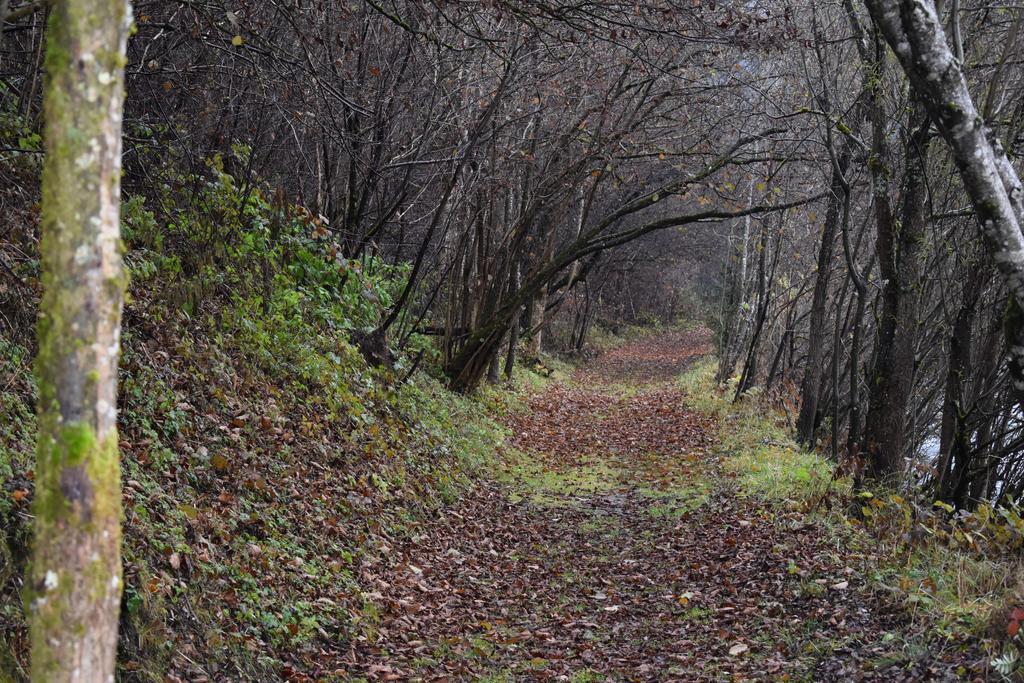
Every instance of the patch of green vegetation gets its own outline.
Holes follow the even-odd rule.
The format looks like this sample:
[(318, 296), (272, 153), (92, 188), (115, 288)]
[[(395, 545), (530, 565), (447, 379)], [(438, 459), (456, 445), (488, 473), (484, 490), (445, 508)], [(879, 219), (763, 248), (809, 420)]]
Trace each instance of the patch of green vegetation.
[(586, 669), (576, 671), (571, 674), (569, 680), (573, 683), (597, 683), (606, 680), (603, 674), (592, 669), (588, 668)]
[[(863, 522), (849, 519), (851, 545), (856, 550), (873, 559), (871, 575), (874, 586), (892, 599), (905, 605), (911, 613), (929, 623), (933, 634), (955, 640), (969, 635), (988, 636), (994, 623), (997, 631), (1005, 628), (1005, 618), (1008, 606), (1020, 604), (1024, 596), (1024, 567), (1019, 558), (991, 557), (964, 549), (951, 548), (940, 541), (928, 538), (907, 545), (905, 539), (910, 537), (909, 531), (894, 533), (895, 529), (879, 529), (878, 525), (888, 523), (878, 518), (884, 514), (882, 506), (872, 506), (873, 515)], [(916, 522), (910, 519), (906, 526), (911, 529)]]
[(612, 491), (620, 485), (621, 471), (608, 459), (594, 457), (588, 462), (573, 467), (556, 469), (548, 468), (541, 459), (530, 454), (518, 451), (509, 451), (499, 469), (498, 480), (512, 486), (511, 499), (515, 501), (526, 499), (537, 505), (556, 507), (574, 504), (579, 498)]
[(828, 486), (841, 493), (850, 491), (851, 482), (846, 478), (833, 480), (834, 465), (818, 454), (801, 449), (790, 436), (785, 414), (754, 397), (746, 397), (737, 402), (731, 402), (732, 393), (716, 387), (714, 378), (718, 363), (713, 359), (704, 359), (691, 367), (680, 379), (680, 385), (687, 394), (689, 405), (716, 418), (718, 425), (718, 453), (722, 455), (722, 464), (727, 476), (735, 478), (740, 494), (773, 502), (788, 502), (801, 509), (812, 507), (825, 493)]
[(463, 483), (468, 481), (465, 477), (479, 471), (485, 466), (493, 463), (495, 450), (504, 444), (507, 430), (496, 422), (485, 399), (478, 394), (467, 396), (448, 391), (439, 380), (428, 375), (416, 375), (413, 380), (402, 385), (396, 397), (397, 405), (416, 417), (421, 431), (434, 438), (446, 454), (451, 454), (459, 460), (460, 466), (455, 473), (462, 478)]
[(539, 359), (524, 359), (522, 364), (517, 363), (513, 370), (511, 381), (504, 383), (504, 387), (512, 391), (496, 391), (494, 386), (484, 386), (477, 392), (483, 394), (486, 400), (495, 400), (505, 403), (510, 402), (514, 410), (525, 410), (525, 398), (541, 393), (554, 384), (571, 384), (576, 368), (571, 362), (549, 354), (543, 354)]
[(500, 672), (483, 674), (479, 678), (475, 679), (483, 683), (511, 683), (514, 679), (512, 672), (502, 671)]
[(637, 493), (651, 499), (646, 509), (653, 517), (664, 517), (679, 518), (691, 513), (703, 507), (708, 501), (713, 488), (712, 483), (699, 474), (687, 483), (679, 484), (673, 484), (665, 490), (655, 489), (648, 487), (641, 487), (637, 489)]
[(576, 365), (569, 361), (550, 354), (545, 353), (534, 363), (526, 365), (528, 370), (552, 382), (564, 384), (570, 381), (576, 370)]
[(578, 530), (582, 533), (599, 536), (605, 541), (612, 541), (623, 536), (627, 530), (623, 527), (621, 517), (617, 515), (607, 513), (599, 509), (588, 510), (592, 516), (578, 526)]
[(17, 662), (15, 644), (25, 636), (23, 605), (14, 576), (24, 568), (30, 545), (30, 529), (24, 522), (28, 514), (32, 482), (28, 474), (34, 467), (36, 419), (34, 406), (37, 392), (31, 370), (31, 359), (28, 349), (0, 336), (0, 448), (0, 680), (27, 680), (25, 662)]
[(611, 381), (603, 383), (601, 388), (604, 393), (617, 397), (620, 401), (627, 401), (641, 394), (650, 388), (649, 386), (642, 383), (635, 382), (627, 379), (616, 381)]
[[(0, 392), (0, 480), (16, 485), (15, 473), (23, 474), (29, 470), (34, 458), (36, 419), (34, 403), (36, 399), (35, 382), (31, 372), (31, 360), (27, 349), (0, 336), (0, 385), (7, 389)], [(18, 502), (15, 492), (23, 489), (19, 487), (0, 496), (0, 519), (11, 512)], [(20, 485), (27, 485), (29, 481), (23, 480)]]
[[(800, 449), (791, 443), (768, 442), (743, 452), (725, 461), (726, 471), (738, 473), (741, 491), (746, 495), (773, 500), (796, 501), (804, 505), (816, 502), (823, 494), (832, 477), (832, 465), (817, 455)], [(842, 482), (845, 487), (849, 482)]]
[(4, 160), (12, 169), (33, 176), (39, 173), (43, 157), (40, 153), (43, 147), (41, 134), (31, 118), (20, 113), (17, 104), (20, 99), (12, 94), (10, 87), (5, 83), (0, 83), (0, 144), (8, 158)]
[(797, 661), (801, 662), (800, 666), (790, 668), (788, 680), (810, 683), (816, 680), (815, 673), (815, 664), (831, 656), (837, 651), (847, 647), (863, 647), (859, 640), (862, 636), (855, 634), (849, 634), (843, 637), (826, 637), (831, 631), (827, 624), (815, 618), (794, 620), (786, 619), (775, 622), (771, 631), (754, 634), (753, 639), (756, 644), (751, 648), (754, 658), (762, 658), (764, 654), (780, 651), (785, 651), (792, 663)]
[(707, 608), (693, 607), (689, 607), (682, 613), (681, 617), (683, 620), (701, 623), (708, 623), (712, 621), (714, 617), (714, 611)]
[(699, 502), (695, 505), (691, 505), (691, 501), (685, 501), (681, 506), (673, 503), (655, 503), (648, 506), (647, 510), (650, 515), (656, 518), (667, 518), (678, 519), (683, 517), (695, 510), (700, 508), (703, 502)]
[[(613, 327), (603, 324), (595, 324), (589, 330), (586, 341), (586, 346), (589, 352), (593, 354), (606, 352), (627, 342), (655, 334), (668, 328), (664, 322), (658, 319), (652, 319), (641, 324), (624, 324)], [(672, 328), (684, 330), (699, 326), (699, 322), (681, 321), (671, 325)]]
[(801, 580), (797, 589), (798, 594), (802, 596), (817, 597), (821, 597), (827, 593), (827, 586), (810, 578), (806, 578)]
[(539, 657), (534, 657), (523, 662), (521, 667), (527, 671), (542, 671), (547, 668), (551, 662), (547, 659)]

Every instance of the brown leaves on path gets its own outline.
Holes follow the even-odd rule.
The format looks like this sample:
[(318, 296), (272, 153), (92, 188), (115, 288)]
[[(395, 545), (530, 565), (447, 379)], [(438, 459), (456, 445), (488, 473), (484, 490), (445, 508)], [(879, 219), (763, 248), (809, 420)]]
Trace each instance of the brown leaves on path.
[(577, 466), (583, 461), (597, 456), (616, 459), (622, 467), (629, 468), (648, 455), (664, 456), (665, 462), (705, 454), (712, 442), (713, 425), (710, 419), (685, 407), (683, 395), (675, 388), (661, 388), (626, 397), (595, 393), (592, 389), (555, 386), (529, 401), (529, 412), (511, 417), (509, 425), (512, 431), (510, 445), (519, 450), (542, 453), (545, 466), (555, 469)]
[[(377, 680), (526, 681), (956, 680), (956, 676), (925, 658), (902, 669), (891, 666), (890, 632), (900, 628), (897, 617), (865, 602), (863, 581), (842, 550), (806, 517), (741, 498), (715, 458), (712, 420), (687, 408), (684, 395), (670, 381), (708, 348), (705, 331), (671, 333), (637, 341), (610, 352), (577, 374), (570, 386), (556, 385), (530, 400), (528, 411), (510, 418), (512, 458), (531, 458), (532, 467), (510, 484), (484, 484), (446, 513), (413, 529), (410, 538), (381, 562), (363, 567), (363, 582), (374, 587), (363, 636), (344, 657), (325, 664), (325, 670)], [(584, 476), (594, 479), (589, 486), (569, 486)], [(609, 389), (628, 380), (630, 392)], [(542, 488), (555, 496), (530, 496)]]
[(678, 377), (690, 364), (712, 352), (713, 348), (710, 331), (701, 327), (688, 329), (668, 331), (660, 334), (645, 336), (623, 345), (610, 349), (579, 370), (576, 375), (581, 384), (588, 386), (626, 382), (632, 385), (640, 385), (656, 382), (669, 382)]

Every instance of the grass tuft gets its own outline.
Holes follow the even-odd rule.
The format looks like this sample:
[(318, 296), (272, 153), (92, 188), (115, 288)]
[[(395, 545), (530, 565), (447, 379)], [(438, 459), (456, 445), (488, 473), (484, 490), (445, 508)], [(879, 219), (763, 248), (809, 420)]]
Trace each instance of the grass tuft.
[(850, 490), (850, 481), (844, 478), (833, 482), (834, 464), (819, 454), (800, 448), (790, 436), (785, 414), (755, 397), (748, 397), (736, 402), (731, 402), (731, 393), (718, 387), (714, 381), (718, 363), (712, 358), (707, 358), (693, 365), (679, 380), (692, 407), (715, 418), (719, 425), (718, 449), (726, 475), (735, 478), (741, 495), (763, 499), (768, 502), (784, 502), (800, 509), (809, 509), (825, 494), (828, 486), (845, 493)]

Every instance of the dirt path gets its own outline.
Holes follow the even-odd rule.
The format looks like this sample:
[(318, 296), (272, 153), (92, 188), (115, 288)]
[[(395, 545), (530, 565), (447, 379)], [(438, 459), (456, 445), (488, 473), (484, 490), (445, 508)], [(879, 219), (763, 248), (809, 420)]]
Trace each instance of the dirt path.
[(574, 681), (827, 680), (944, 680), (924, 656), (918, 665), (886, 668), (888, 629), (897, 627), (897, 618), (863, 608), (858, 574), (844, 563), (843, 548), (830, 547), (820, 529), (804, 517), (742, 498), (720, 467), (714, 447), (715, 424), (686, 407), (686, 397), (673, 381), (691, 361), (708, 352), (705, 332), (672, 332), (636, 341), (597, 359), (569, 382), (556, 384), (530, 400), (528, 411), (510, 417), (512, 437), (501, 482), (482, 488), (392, 553), (388, 566), (364, 566), (364, 579), (378, 586), (379, 624), (351, 655), (348, 671), (373, 680), (563, 680)]

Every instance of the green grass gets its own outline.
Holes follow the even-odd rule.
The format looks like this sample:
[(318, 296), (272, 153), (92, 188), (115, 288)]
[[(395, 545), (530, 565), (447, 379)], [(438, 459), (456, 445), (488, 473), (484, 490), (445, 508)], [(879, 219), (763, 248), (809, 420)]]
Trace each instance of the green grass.
[(526, 499), (535, 504), (552, 507), (557, 507), (574, 504), (575, 498), (590, 496), (615, 490), (620, 484), (621, 473), (611, 460), (595, 457), (587, 463), (571, 468), (555, 470), (545, 466), (541, 456), (519, 451), (509, 451), (498, 471), (498, 480), (511, 486), (510, 498), (515, 502)]
[(819, 454), (800, 448), (790, 436), (785, 415), (750, 396), (734, 403), (731, 392), (721, 390), (715, 385), (716, 360), (709, 358), (696, 363), (679, 380), (692, 407), (715, 418), (719, 425), (717, 453), (721, 455), (724, 472), (738, 483), (740, 495), (757, 498), (774, 503), (788, 503), (801, 508), (813, 507), (829, 486), (840, 492), (850, 491), (849, 479), (832, 480), (835, 465)]
[(697, 510), (706, 505), (713, 489), (713, 484), (698, 473), (694, 473), (695, 478), (684, 484), (674, 484), (666, 490), (660, 490), (644, 487), (638, 488), (638, 493), (652, 500), (646, 509), (653, 517), (663, 517), (680, 518)]
[(986, 635), (1010, 606), (1019, 605), (1024, 592), (1023, 568), (1019, 561), (1009, 561), (1005, 558), (989, 558), (951, 549), (940, 543), (927, 543), (905, 548), (894, 539), (880, 539), (870, 550), (879, 558), (872, 566), (873, 585), (882, 593), (904, 604), (915, 619), (929, 623), (936, 634), (953, 639), (969, 635)]
[(603, 674), (588, 668), (589, 669), (579, 670), (572, 673), (570, 679), (571, 683), (597, 683), (605, 680)]

